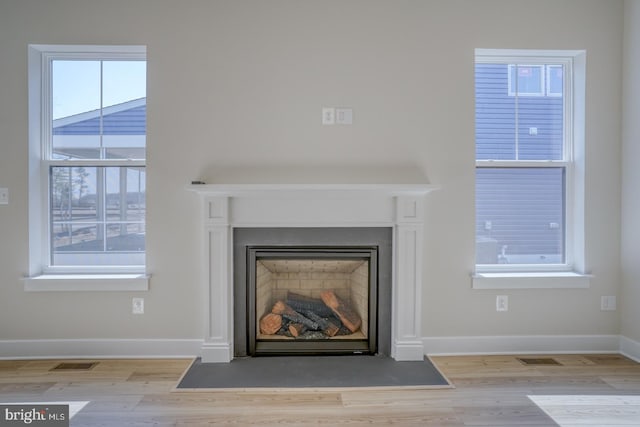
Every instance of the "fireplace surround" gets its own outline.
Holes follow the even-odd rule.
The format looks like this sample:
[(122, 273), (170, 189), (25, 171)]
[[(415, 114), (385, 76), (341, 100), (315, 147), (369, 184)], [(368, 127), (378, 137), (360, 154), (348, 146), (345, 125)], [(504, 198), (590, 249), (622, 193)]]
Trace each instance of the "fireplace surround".
[[(233, 230), (234, 357), (267, 354), (323, 354), (366, 353), (390, 355), (391, 328), (392, 252), (393, 229), (389, 227), (334, 227), (252, 228), (240, 227)], [(260, 335), (258, 321), (271, 310), (276, 301), (286, 302), (288, 293), (319, 301), (323, 292), (334, 292), (343, 300), (351, 305), (363, 324), (355, 334), (337, 334), (329, 339), (323, 336), (293, 340), (288, 337)], [(270, 285), (260, 292), (257, 285), (265, 276)], [(337, 319), (333, 322), (339, 324), (341, 320)]]
[(390, 289), (387, 296), (379, 289), (378, 306), (389, 306), (389, 339), (383, 338), (378, 330), (377, 352), (384, 352), (384, 346), (388, 344), (388, 354), (397, 361), (423, 360), (424, 354), (421, 333), (423, 276), (424, 216), (425, 195), (438, 187), (427, 184), (197, 184), (186, 187), (199, 195), (201, 209), (200, 236), (200, 280), (203, 293), (204, 337), (201, 355), (203, 362), (228, 362), (242, 353), (242, 344), (235, 335), (240, 328), (236, 323), (237, 304), (246, 299), (235, 287), (238, 280), (234, 275), (235, 237), (237, 231), (244, 228), (289, 229), (309, 228), (321, 229), (321, 233), (333, 228), (347, 233), (347, 229), (372, 228), (387, 228), (391, 235), (391, 248)]

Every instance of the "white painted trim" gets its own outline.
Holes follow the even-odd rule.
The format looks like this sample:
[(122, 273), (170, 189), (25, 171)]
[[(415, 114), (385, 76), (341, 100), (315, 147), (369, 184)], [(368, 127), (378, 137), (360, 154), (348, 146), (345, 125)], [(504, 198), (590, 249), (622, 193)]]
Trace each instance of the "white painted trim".
[[(576, 354), (619, 353), (640, 363), (640, 343), (623, 336), (615, 335), (536, 335), (529, 336), (423, 337), (420, 341), (396, 342), (396, 360), (415, 360), (425, 354), (429, 356), (460, 355), (535, 354)], [(201, 339), (45, 339), (41, 340), (0, 340), (0, 360), (66, 358), (187, 358), (201, 356), (211, 362), (224, 362), (232, 358), (232, 348), (228, 344), (206, 343)]]
[(186, 190), (197, 192), (203, 196), (234, 197), (289, 197), (293, 196), (310, 198), (316, 196), (315, 192), (323, 192), (323, 196), (331, 196), (331, 193), (339, 194), (360, 193), (358, 194), (369, 193), (387, 196), (414, 195), (423, 195), (440, 188), (438, 186), (427, 184), (202, 184), (198, 185), (188, 185)]
[(523, 336), (479, 336), (423, 337), (423, 343), (426, 354), (430, 356), (459, 355), (485, 355), (508, 354), (567, 354), (582, 353), (586, 354), (601, 353), (620, 353), (620, 337), (616, 335), (525, 335)]
[(624, 336), (620, 336), (620, 353), (625, 356), (639, 363), (640, 363), (640, 342), (631, 339)]
[(397, 361), (420, 361), (424, 359), (425, 354), (424, 350), (424, 346), (420, 340), (416, 340), (414, 341), (395, 341), (393, 347), (394, 354), (393, 355), (393, 359)]
[(565, 57), (575, 57), (584, 54), (585, 50), (548, 50), (526, 49), (497, 49), (475, 48), (475, 55), (485, 57), (482, 62), (498, 61), (503, 64), (506, 61), (513, 61), (526, 57), (526, 61), (533, 63), (539, 62), (544, 63), (553, 63), (550, 58), (559, 58), (561, 62)]
[(149, 285), (150, 275), (140, 274), (44, 274), (36, 276), (24, 278), (24, 291), (29, 292), (74, 291), (149, 291)]
[(590, 281), (592, 276), (573, 272), (536, 272), (522, 273), (512, 272), (508, 273), (477, 273), (472, 276), (472, 289), (586, 289), (590, 287)]
[(199, 355), (202, 344), (202, 339), (54, 339), (47, 339), (43, 340), (0, 340), (0, 360), (31, 359), (62, 359), (85, 358), (191, 358)]
[(214, 343), (206, 342), (202, 344), (201, 353), (202, 363), (226, 363), (230, 362), (233, 358), (233, 349), (231, 343)]
[(267, 227), (286, 226), (306, 226), (317, 224), (333, 227), (349, 224), (353, 226), (369, 226), (373, 223), (383, 223), (394, 227), (393, 258), (391, 356), (397, 360), (422, 360), (424, 355), (420, 331), (422, 311), (421, 305), (423, 245), (424, 194), (439, 188), (428, 184), (198, 184), (187, 186), (186, 190), (197, 193), (201, 202), (201, 276), (200, 280), (207, 297), (204, 303), (205, 319), (205, 333), (202, 355), (205, 362), (230, 362), (233, 356), (233, 326), (232, 228), (260, 223)]

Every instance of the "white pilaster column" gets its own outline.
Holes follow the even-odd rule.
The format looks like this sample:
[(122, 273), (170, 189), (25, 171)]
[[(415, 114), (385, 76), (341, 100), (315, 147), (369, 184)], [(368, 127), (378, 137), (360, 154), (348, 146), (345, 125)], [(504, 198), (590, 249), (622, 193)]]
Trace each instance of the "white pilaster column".
[(231, 228), (229, 220), (229, 197), (203, 197), (203, 204), (204, 214), (202, 255), (203, 259), (202, 284), (206, 292), (205, 305), (205, 311), (208, 315), (206, 319), (204, 343), (202, 349), (202, 361), (206, 363), (213, 362), (230, 362), (233, 357), (233, 346), (232, 339), (233, 335), (232, 306), (233, 302), (231, 273)]
[(424, 240), (423, 226), (424, 222), (424, 204), (422, 195), (396, 196), (396, 213), (394, 235), (394, 275), (392, 319), (392, 347), (391, 356), (397, 361), (421, 361), (424, 357), (424, 351), (421, 336), (422, 288), (422, 263)]

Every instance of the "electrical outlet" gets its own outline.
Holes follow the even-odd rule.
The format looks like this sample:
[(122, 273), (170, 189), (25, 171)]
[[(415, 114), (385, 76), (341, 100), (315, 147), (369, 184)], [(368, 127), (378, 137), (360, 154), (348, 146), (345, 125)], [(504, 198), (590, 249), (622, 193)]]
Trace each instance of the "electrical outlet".
[(508, 311), (508, 296), (506, 295), (498, 295), (496, 299), (496, 311)]
[(132, 301), (132, 313), (135, 314), (144, 314), (144, 298), (133, 298)]
[(4, 205), (9, 204), (9, 193), (8, 188), (0, 188), (0, 205)]
[(616, 300), (616, 296), (602, 296), (601, 299), (601, 311), (616, 311), (617, 307)]

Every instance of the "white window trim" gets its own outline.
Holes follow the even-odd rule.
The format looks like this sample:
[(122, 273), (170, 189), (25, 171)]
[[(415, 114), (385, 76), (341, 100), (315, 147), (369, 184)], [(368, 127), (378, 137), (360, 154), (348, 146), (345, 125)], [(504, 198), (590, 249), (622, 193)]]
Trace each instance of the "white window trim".
[(585, 232), (584, 194), (585, 173), (584, 150), (586, 66), (586, 52), (581, 50), (520, 50), (476, 49), (476, 62), (509, 64), (514, 63), (565, 65), (564, 84), (566, 98), (574, 101), (565, 103), (564, 113), (566, 126), (564, 138), (570, 143), (564, 145), (564, 161), (507, 161), (477, 160), (476, 167), (549, 167), (560, 166), (566, 168), (565, 233), (565, 263), (552, 265), (541, 264), (525, 265), (476, 265), (472, 278), (472, 289), (518, 289), (541, 288), (588, 288), (592, 276), (586, 273), (584, 250)]
[[(150, 277), (146, 272), (146, 266), (117, 266), (73, 267), (51, 266), (49, 248), (48, 175), (50, 166), (58, 165), (69, 166), (80, 163), (87, 165), (92, 161), (54, 160), (47, 160), (51, 142), (51, 105), (50, 101), (51, 81), (50, 67), (51, 59), (135, 59), (146, 60), (146, 46), (58, 45), (35, 45), (29, 45), (28, 52), (29, 185), (29, 266), (28, 275), (24, 281), (26, 291), (78, 291), (83, 290), (102, 291), (122, 290), (133, 291), (148, 290)], [(109, 162), (108, 166), (145, 166), (145, 161), (118, 160)], [(100, 161), (101, 166), (108, 163)]]
[(547, 272), (509, 272), (487, 273), (477, 273), (472, 275), (472, 289), (530, 289), (534, 288), (539, 289), (584, 289), (589, 288), (590, 284), (591, 275), (567, 271), (560, 271), (556, 272), (551, 271)]

